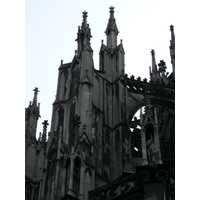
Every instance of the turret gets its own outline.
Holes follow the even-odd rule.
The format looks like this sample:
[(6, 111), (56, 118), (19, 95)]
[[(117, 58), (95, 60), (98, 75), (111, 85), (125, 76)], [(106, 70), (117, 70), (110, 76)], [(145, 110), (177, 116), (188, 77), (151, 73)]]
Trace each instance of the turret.
[(81, 52), (86, 44), (87, 44), (87, 42), (90, 47), (90, 38), (92, 37), (91, 34), (91, 29), (89, 28), (89, 24), (87, 24), (87, 12), (85, 11), (81, 14), (83, 14), (83, 21), (81, 26), (78, 26), (78, 28), (77, 39), (74, 41), (77, 41), (77, 45), (78, 45), (77, 50), (77, 52), (79, 58), (81, 54)]
[(107, 47), (111, 49), (114, 49), (117, 45), (117, 36), (119, 32), (118, 30), (114, 16), (114, 8), (112, 5), (110, 8), (110, 18), (109, 18), (107, 27), (105, 32), (107, 36)]
[(110, 8), (110, 17), (108, 21), (107, 27), (105, 32), (107, 36), (107, 45), (104, 44), (102, 39), (102, 42), (99, 54), (100, 65), (100, 71), (106, 72), (104, 77), (111, 82), (114, 82), (119, 76), (123, 76), (124, 74), (124, 65), (125, 67), (124, 60), (124, 56), (125, 52), (123, 47), (122, 40), (121, 41), (119, 45), (117, 45), (117, 36), (119, 32), (117, 27), (115, 18), (114, 17), (114, 8), (112, 5)]

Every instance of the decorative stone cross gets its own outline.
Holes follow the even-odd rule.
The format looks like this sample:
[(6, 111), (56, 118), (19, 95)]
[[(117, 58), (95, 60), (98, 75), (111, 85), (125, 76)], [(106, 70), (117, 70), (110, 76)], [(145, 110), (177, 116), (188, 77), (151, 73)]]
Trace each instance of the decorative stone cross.
[(83, 22), (85, 22), (86, 24), (87, 16), (87, 12), (85, 11), (81, 14), (83, 14)]
[(48, 124), (49, 126), (48, 120), (44, 120), (43, 124), (42, 122), (44, 128), (47, 128)]
[(110, 8), (110, 12), (114, 13), (112, 12), (114, 12), (114, 7), (112, 5)]
[(151, 55), (154, 56), (155, 54), (155, 52), (152, 48), (151, 53)]
[(34, 90), (33, 90), (35, 93), (36, 95), (39, 91), (37, 87), (36, 86)]
[(37, 95), (39, 91), (37, 87), (35, 87), (34, 91), (33, 89), (34, 93), (33, 103), (37, 103)]

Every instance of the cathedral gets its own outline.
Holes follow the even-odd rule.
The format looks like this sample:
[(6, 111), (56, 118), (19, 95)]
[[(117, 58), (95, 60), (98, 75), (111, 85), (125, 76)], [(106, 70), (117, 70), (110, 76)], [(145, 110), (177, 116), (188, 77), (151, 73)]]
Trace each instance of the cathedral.
[[(112, 5), (109, 9), (110, 14), (105, 33), (107, 37), (107, 44), (102, 42), (99, 53), (99, 69), (94, 69), (93, 52), (90, 41), (91, 37), (91, 30), (87, 21), (87, 11), (82, 12), (83, 20), (78, 29), (76, 41), (77, 48), (71, 62), (65, 63), (61, 60), (58, 75), (56, 98), (53, 104), (51, 123), (44, 119), (43, 132), (36, 138), (37, 121), (40, 116), (40, 105), (38, 101), (39, 88), (34, 89), (33, 99), (25, 110), (25, 200), (73, 200), (77, 199), (84, 200), (118, 199), (137, 200), (175, 200), (175, 38), (173, 25), (170, 26), (171, 39), (169, 43), (169, 51), (171, 59), (172, 73), (167, 73), (165, 61), (161, 60), (157, 65), (155, 57), (155, 51), (151, 50), (152, 63), (149, 71), (150, 79), (130, 76), (125, 73), (124, 57), (125, 53), (122, 41), (118, 44), (117, 39), (119, 32), (114, 14), (114, 9)], [(139, 118), (135, 117), (137, 112), (141, 113)], [(47, 128), (50, 123), (50, 132), (47, 132)]]

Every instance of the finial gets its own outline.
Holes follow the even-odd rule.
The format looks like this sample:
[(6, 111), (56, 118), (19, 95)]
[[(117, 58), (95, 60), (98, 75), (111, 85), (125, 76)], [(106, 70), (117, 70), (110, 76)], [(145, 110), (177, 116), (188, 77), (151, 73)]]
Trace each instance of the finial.
[(61, 65), (63, 65), (63, 60), (61, 60)]
[(44, 120), (43, 124), (42, 122), (43, 126), (43, 130), (42, 141), (45, 142), (46, 140), (47, 126), (49, 125), (48, 120)]
[(112, 5), (110, 8), (110, 13), (114, 13), (114, 7)]
[(47, 128), (48, 124), (49, 126), (48, 120), (44, 120), (43, 124), (42, 122), (44, 128)]
[(165, 73), (166, 68), (165, 64), (167, 64), (163, 61), (165, 60), (160, 60), (160, 63), (158, 64), (159, 68), (159, 71), (162, 71), (160, 72), (164, 71)]
[(110, 18), (113, 19), (114, 19), (114, 7), (112, 5), (110, 8)]
[(103, 45), (104, 40), (102, 39), (101, 41)]
[(155, 52), (152, 48), (151, 53), (151, 55), (154, 56), (155, 54)]
[(35, 87), (34, 91), (33, 89), (34, 93), (33, 104), (35, 103), (36, 105), (37, 101), (37, 95), (39, 91), (37, 87)]
[(120, 39), (121, 45), (122, 43), (122, 41), (124, 40)]
[(87, 22), (87, 12), (85, 11), (81, 14), (83, 14), (83, 23), (86, 24)]
[(170, 25), (170, 29), (172, 33), (174, 30), (174, 26), (172, 25)]

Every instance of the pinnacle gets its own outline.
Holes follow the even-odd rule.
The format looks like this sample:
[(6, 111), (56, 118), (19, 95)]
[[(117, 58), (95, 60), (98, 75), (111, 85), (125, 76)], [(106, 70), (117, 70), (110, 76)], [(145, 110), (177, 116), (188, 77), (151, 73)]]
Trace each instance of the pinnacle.
[(87, 15), (88, 17), (87, 13), (88, 14), (85, 10), (83, 13), (82, 11), (83, 17), (83, 24), (86, 25), (87, 23)]
[(115, 21), (114, 14), (114, 7), (112, 6), (108, 9), (110, 9), (110, 18), (109, 18), (107, 27), (105, 33), (107, 34), (112, 30), (113, 32), (113, 29), (116, 33), (117, 35), (119, 32)]
[(151, 53), (151, 55), (154, 56), (155, 54), (155, 52), (152, 48)]
[(112, 5), (110, 8), (110, 18), (114, 18), (114, 7)]
[(170, 29), (172, 33), (174, 30), (174, 26), (172, 25), (170, 25)]
[(35, 87), (34, 91), (33, 89), (34, 93), (33, 104), (37, 104), (37, 95), (39, 91), (37, 87)]

